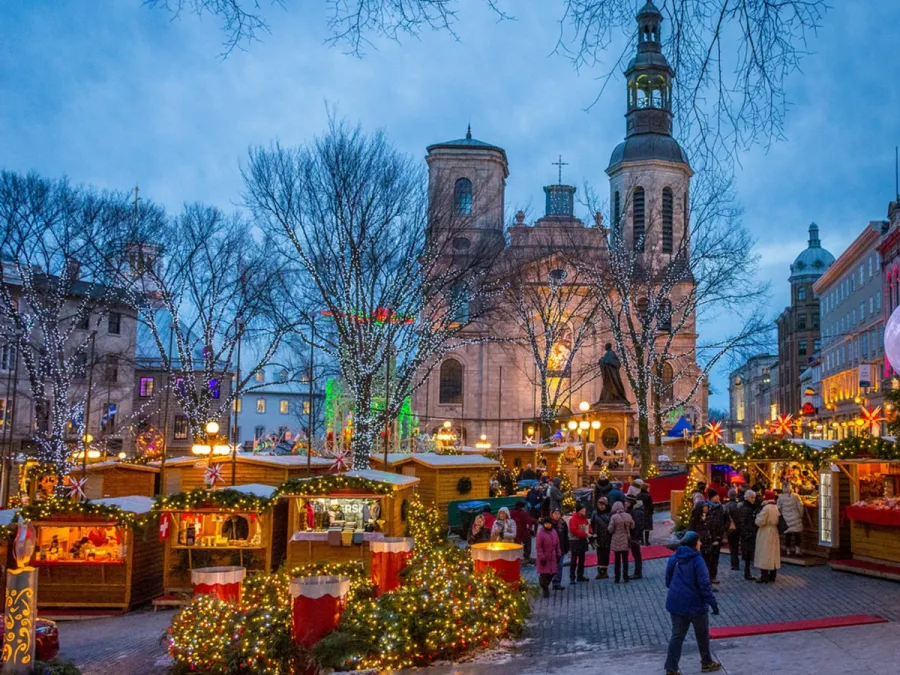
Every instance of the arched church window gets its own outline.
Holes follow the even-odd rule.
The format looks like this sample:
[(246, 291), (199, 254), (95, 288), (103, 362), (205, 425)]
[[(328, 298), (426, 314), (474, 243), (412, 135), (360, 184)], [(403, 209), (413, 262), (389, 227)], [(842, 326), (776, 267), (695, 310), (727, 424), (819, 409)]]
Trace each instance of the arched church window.
[(442, 404), (461, 404), (463, 391), (463, 368), (461, 363), (455, 359), (450, 358), (443, 362), (440, 368), (439, 377), (439, 402)]
[(672, 366), (668, 363), (664, 363), (656, 369), (658, 393), (660, 402), (667, 404), (672, 402), (674, 397), (674, 371)]
[(645, 227), (645, 193), (643, 187), (635, 187), (633, 194), (632, 217), (632, 223), (633, 247), (635, 251), (643, 251), (644, 247)]
[(455, 188), (454, 201), (456, 213), (462, 215), (467, 215), (471, 214), (472, 206), (472, 182), (467, 178), (459, 178), (455, 184)]
[(614, 193), (614, 236), (618, 237), (621, 233), (621, 203), (619, 190)]
[(667, 299), (663, 299), (660, 304), (658, 320), (658, 329), (663, 332), (670, 332), (672, 329), (672, 309), (671, 302)]
[(662, 253), (673, 253), (673, 194), (671, 188), (665, 187), (662, 193)]

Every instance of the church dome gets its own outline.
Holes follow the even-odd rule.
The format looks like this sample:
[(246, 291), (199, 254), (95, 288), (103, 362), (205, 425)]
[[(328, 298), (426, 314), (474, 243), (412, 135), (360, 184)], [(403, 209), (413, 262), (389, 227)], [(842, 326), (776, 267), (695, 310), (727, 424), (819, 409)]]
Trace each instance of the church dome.
[(828, 269), (835, 260), (834, 256), (827, 250), (822, 248), (819, 236), (819, 228), (814, 222), (809, 225), (809, 238), (808, 247), (798, 255), (791, 267), (791, 281), (804, 277), (819, 277)]
[(652, 160), (659, 160), (685, 164), (689, 164), (687, 157), (677, 141), (671, 135), (652, 133), (645, 133), (631, 136), (617, 146), (612, 153), (609, 164), (610, 168), (621, 162)]
[(502, 154), (505, 160), (506, 154), (504, 149), (489, 143), (476, 139), (472, 138), (471, 127), (469, 124), (465, 138), (429, 145), (426, 149), (429, 153), (437, 149), (478, 149), (493, 150)]

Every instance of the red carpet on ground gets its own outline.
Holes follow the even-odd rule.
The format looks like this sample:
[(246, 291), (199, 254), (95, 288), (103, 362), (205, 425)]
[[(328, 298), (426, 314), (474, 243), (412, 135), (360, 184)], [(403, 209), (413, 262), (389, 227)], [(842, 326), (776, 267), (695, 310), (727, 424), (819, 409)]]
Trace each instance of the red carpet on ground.
[(756, 624), (727, 627), (710, 627), (710, 639), (716, 639), (732, 638), (758, 635), (815, 630), (873, 624), (886, 623), (887, 619), (872, 615), (850, 615), (836, 617), (788, 622), (764, 624)]
[[(663, 558), (667, 558), (674, 552), (663, 546), (646, 546), (641, 548), (642, 556), (643, 561), (653, 560)], [(590, 553), (586, 556), (585, 567), (597, 566), (597, 557), (596, 553)], [(614, 561), (614, 555), (611, 551), (609, 565), (613, 565)], [(633, 561), (633, 556), (629, 555), (629, 560)]]

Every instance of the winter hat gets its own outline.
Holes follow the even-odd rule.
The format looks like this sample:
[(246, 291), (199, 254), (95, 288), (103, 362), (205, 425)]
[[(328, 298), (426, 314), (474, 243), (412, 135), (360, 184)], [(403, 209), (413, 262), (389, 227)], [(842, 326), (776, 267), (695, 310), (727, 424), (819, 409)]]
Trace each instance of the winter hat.
[(501, 507), (498, 512), (498, 515), (503, 514), (504, 514), (508, 517), (510, 516), (509, 509), (506, 507)]
[(561, 486), (562, 478), (558, 476), (553, 479), (553, 485), (558, 488)]
[(491, 514), (492, 512), (490, 505), (486, 504), (485, 504), (482, 509), (482, 513), (487, 514)]
[(712, 500), (714, 496), (720, 496), (717, 490), (713, 488), (710, 488), (707, 493), (708, 497), (708, 499)]
[(607, 497), (603, 496), (601, 496), (598, 500), (598, 504), (601, 503), (607, 505), (608, 505), (608, 501)]
[(621, 490), (621, 487), (622, 489), (623, 485), (621, 481), (616, 481), (612, 483), (613, 488)]
[(774, 501), (776, 500), (776, 496), (774, 492), (770, 490), (766, 490), (764, 494), (764, 500), (767, 501)]
[(697, 543), (699, 540), (699, 536), (696, 532), (689, 530), (683, 536), (680, 543), (681, 546), (687, 546), (695, 549)]
[(639, 487), (643, 486), (644, 485), (644, 481), (640, 478), (636, 478), (632, 483), (632, 485)]
[(515, 503), (515, 508), (521, 508), (519, 509), (525, 508), (527, 502), (520, 500)]

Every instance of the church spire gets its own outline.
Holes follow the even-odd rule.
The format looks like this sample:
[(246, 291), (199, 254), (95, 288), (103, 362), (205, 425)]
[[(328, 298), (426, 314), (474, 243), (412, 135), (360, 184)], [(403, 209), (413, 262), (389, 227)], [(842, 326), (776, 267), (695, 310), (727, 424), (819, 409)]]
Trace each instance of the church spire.
[(637, 45), (637, 53), (625, 72), (628, 90), (627, 136), (645, 133), (653, 133), (671, 135), (672, 123), (671, 105), (673, 72), (662, 52), (661, 33), (662, 15), (652, 1), (648, 0), (636, 16), (638, 34)]

